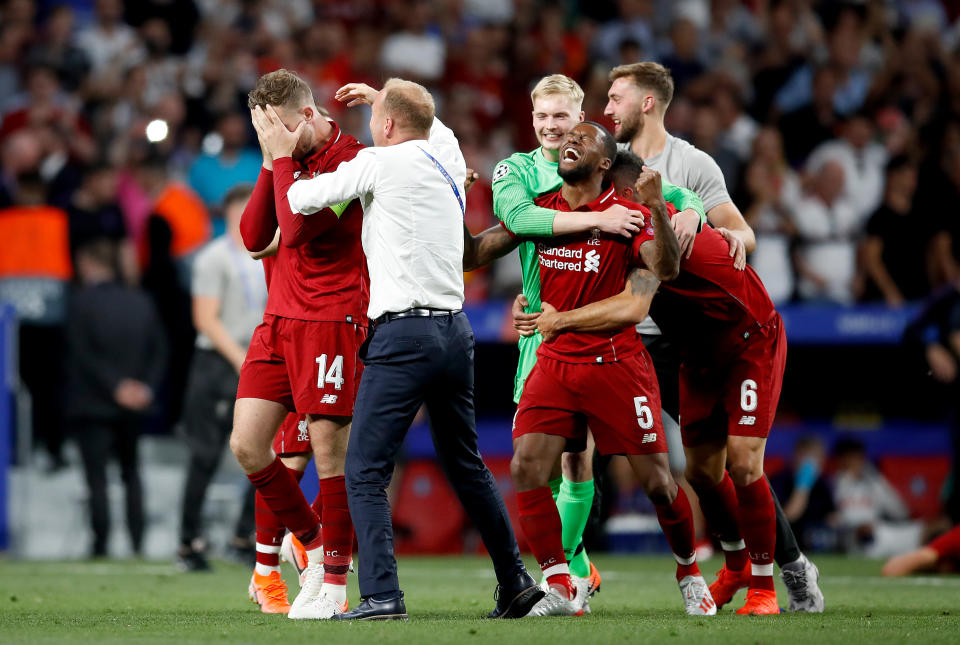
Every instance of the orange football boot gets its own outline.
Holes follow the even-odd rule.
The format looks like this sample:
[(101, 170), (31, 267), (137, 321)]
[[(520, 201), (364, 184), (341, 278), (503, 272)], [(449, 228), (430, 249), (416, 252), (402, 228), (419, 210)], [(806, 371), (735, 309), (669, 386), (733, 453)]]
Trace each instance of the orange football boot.
[(290, 605), (287, 596), (287, 588), (279, 572), (275, 571), (266, 576), (254, 572), (248, 589), (250, 599), (259, 605), (262, 612), (271, 614), (280, 613), (287, 614), (290, 610)]
[(750, 589), (747, 594), (746, 604), (735, 612), (739, 615), (768, 615), (781, 613), (777, 600), (776, 592), (772, 590), (758, 589)]
[(739, 571), (728, 569), (725, 564), (717, 574), (717, 578), (713, 583), (709, 585), (709, 590), (716, 604), (718, 610), (726, 604), (730, 602), (735, 594), (742, 588), (748, 587), (751, 576), (751, 570), (749, 564)]
[(599, 592), (602, 580), (598, 571), (593, 562), (590, 562), (590, 572), (588, 577), (590, 586), (589, 587), (589, 595)]

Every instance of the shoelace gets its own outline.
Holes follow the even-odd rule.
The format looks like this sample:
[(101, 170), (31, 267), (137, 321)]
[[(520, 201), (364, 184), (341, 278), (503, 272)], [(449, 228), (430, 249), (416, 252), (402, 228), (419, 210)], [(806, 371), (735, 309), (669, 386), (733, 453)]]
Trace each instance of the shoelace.
[(263, 592), (266, 597), (272, 600), (287, 602), (287, 588), (285, 582), (278, 580), (268, 584), (263, 587)]
[(807, 588), (806, 571), (802, 569), (798, 571), (783, 571), (784, 581), (789, 590), (794, 592), (795, 599), (801, 601), (807, 599)]

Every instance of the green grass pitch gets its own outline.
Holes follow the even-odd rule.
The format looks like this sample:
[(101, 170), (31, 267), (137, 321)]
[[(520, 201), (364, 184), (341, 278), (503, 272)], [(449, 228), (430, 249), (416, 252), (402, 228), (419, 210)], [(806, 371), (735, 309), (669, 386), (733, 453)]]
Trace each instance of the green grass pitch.
[[(960, 643), (960, 577), (880, 578), (878, 562), (838, 557), (818, 556), (828, 608), (824, 615), (734, 616), (731, 610), (742, 603), (743, 592), (718, 617), (698, 618), (684, 616), (669, 557), (596, 557), (603, 580), (601, 592), (591, 600), (592, 614), (579, 618), (544, 618), (515, 621), (489, 621), (479, 618), (492, 608), (494, 580), (488, 559), (477, 557), (400, 558), (399, 570), (411, 620), (406, 623), (327, 623), (292, 621), (283, 616), (262, 615), (245, 595), (250, 573), (240, 566), (217, 562), (214, 574), (184, 574), (175, 572), (171, 564), (154, 562), (30, 563), (0, 560), (0, 643), (254, 643), (258, 645), (303, 643), (331, 645), (413, 643), (468, 645), (474, 643), (566, 644), (642, 642), (687, 644), (756, 643)], [(703, 564), (709, 580), (719, 565), (718, 558)], [(355, 576), (351, 576), (351, 603), (357, 599)], [(778, 590), (782, 606), (787, 602), (782, 585)], [(289, 582), (295, 577), (288, 568), (283, 573)]]

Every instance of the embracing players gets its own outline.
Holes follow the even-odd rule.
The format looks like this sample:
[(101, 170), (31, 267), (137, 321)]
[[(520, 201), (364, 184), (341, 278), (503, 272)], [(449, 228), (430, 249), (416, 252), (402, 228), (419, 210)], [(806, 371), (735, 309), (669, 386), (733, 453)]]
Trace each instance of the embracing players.
[[(687, 476), (700, 498), (709, 527), (724, 543), (727, 561), (718, 581), (732, 575), (749, 587), (747, 601), (737, 614), (779, 614), (773, 579), (773, 554), (776, 536), (773, 499), (763, 473), (763, 452), (779, 399), (786, 354), (786, 340), (782, 322), (756, 273), (749, 267), (738, 271), (723, 235), (709, 228), (703, 230), (691, 252), (682, 259), (678, 277), (662, 284), (649, 313), (680, 352), (680, 419), (687, 460)], [(572, 332), (619, 330), (630, 308), (646, 304), (646, 295), (634, 293), (634, 282), (644, 273), (635, 269), (622, 294), (572, 311), (558, 312), (547, 310), (536, 321), (545, 339), (560, 338)], [(643, 162), (630, 152), (621, 152), (609, 176), (619, 193), (633, 186), (640, 174)], [(732, 595), (715, 599), (719, 607), (730, 601)]]
[(514, 422), (514, 453), (511, 469), (518, 500), (520, 526), (545, 575), (544, 614), (574, 615), (582, 612), (586, 596), (572, 581), (561, 538), (561, 520), (548, 485), (550, 474), (564, 450), (584, 450), (588, 423), (600, 454), (624, 454), (656, 509), (657, 517), (678, 563), (677, 576), (688, 614), (711, 615), (717, 610), (696, 564), (692, 515), (687, 497), (671, 476), (660, 414), (659, 392), (652, 364), (634, 327), (644, 316), (660, 281), (677, 276), (680, 247), (671, 229), (657, 174), (651, 173), (635, 186), (639, 197), (651, 210), (619, 198), (604, 177), (617, 154), (613, 137), (599, 124), (584, 122), (569, 130), (559, 151), (559, 173), (564, 183), (559, 191), (544, 194), (535, 201), (541, 207), (570, 213), (574, 217), (618, 204), (645, 212), (654, 222), (631, 239), (598, 231), (534, 240), (543, 308), (547, 311), (574, 309), (619, 293), (631, 265), (646, 265), (632, 281), (639, 295), (620, 311), (619, 324), (611, 326), (603, 320), (599, 332), (588, 326), (544, 340), (523, 391)]
[[(270, 245), (279, 227), (281, 234), (263, 323), (256, 330), (241, 371), (230, 448), (271, 511), (304, 545), (309, 561), (303, 585), (288, 614), (289, 618), (329, 618), (347, 609), (346, 578), (354, 538), (344, 482), (344, 463), (350, 420), (361, 369), (357, 356), (367, 330), (368, 279), (360, 241), (362, 212), (357, 202), (343, 203), (306, 218), (275, 208), (272, 159), (265, 153), (264, 164), (240, 226), (247, 250), (258, 251)], [(363, 146), (319, 113), (307, 82), (283, 69), (262, 76), (248, 98), (256, 128), (265, 119), (279, 119), (287, 129), (299, 135), (293, 156), (303, 178), (335, 170), (340, 163), (352, 159)], [(323, 518), (319, 518), (302, 494), (295, 476), (276, 455), (270, 446), (287, 414), (295, 410), (307, 415), (309, 434), (319, 478)]]

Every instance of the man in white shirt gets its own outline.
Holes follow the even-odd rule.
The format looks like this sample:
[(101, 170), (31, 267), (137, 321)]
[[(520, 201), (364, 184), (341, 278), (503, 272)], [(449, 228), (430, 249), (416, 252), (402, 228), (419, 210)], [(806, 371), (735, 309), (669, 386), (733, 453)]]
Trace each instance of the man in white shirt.
[(473, 398), (473, 332), (461, 309), (463, 302), (463, 230), (465, 163), (454, 134), (434, 117), (434, 101), (424, 87), (408, 81), (390, 79), (379, 93), (359, 84), (342, 87), (336, 98), (351, 104), (372, 102), (371, 133), (376, 147), (360, 151), (355, 158), (340, 165), (336, 171), (295, 183), (290, 156), (299, 132), (288, 132), (270, 108), (258, 111), (253, 122), (274, 159), (276, 205), (307, 216), (327, 206), (358, 197), (364, 210), (362, 242), (371, 280), (368, 315), (374, 327), (361, 353), (366, 368), (357, 397), (345, 468), (349, 503), (362, 558), (358, 572), (362, 604), (335, 619), (406, 619), (406, 611), (396, 572), (389, 504), (385, 491), (393, 474), (395, 455), (419, 407), (425, 403), (431, 419), (433, 440), (446, 474), (479, 530), (494, 563), (499, 585), (498, 602), (490, 617), (523, 617), (544, 594), (523, 567), (503, 500), (478, 451)]

